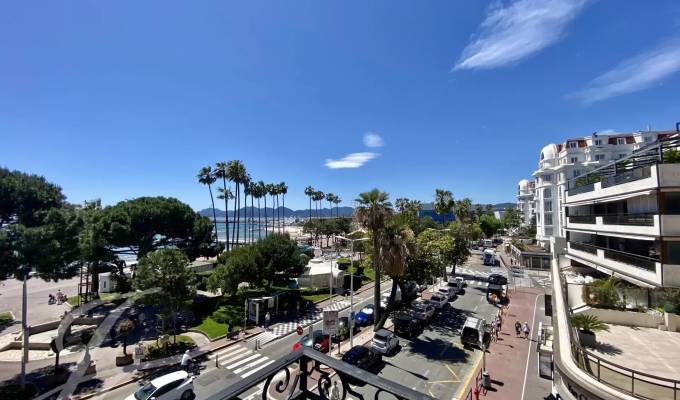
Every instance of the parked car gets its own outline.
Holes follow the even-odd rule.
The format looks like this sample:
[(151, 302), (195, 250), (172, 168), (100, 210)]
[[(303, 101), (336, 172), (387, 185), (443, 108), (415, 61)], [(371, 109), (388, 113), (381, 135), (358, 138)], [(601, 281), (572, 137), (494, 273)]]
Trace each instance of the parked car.
[[(334, 342), (340, 342), (346, 340), (349, 336), (350, 329), (349, 326), (350, 326), (349, 322), (350, 322), (348, 317), (340, 317), (338, 320), (337, 330), (337, 334), (332, 335), (331, 340)], [(354, 334), (356, 334), (359, 330), (356, 323), (353, 324)]]
[(474, 317), (467, 317), (461, 333), (461, 341), (463, 345), (481, 348), (485, 346), (488, 347), (491, 339), (491, 335), (486, 328), (486, 324), (484, 320)]
[(186, 400), (194, 398), (193, 384), (194, 376), (190, 376), (186, 371), (177, 371), (162, 376), (151, 381), (141, 387), (131, 395), (126, 398), (126, 400), (148, 400), (152, 399), (159, 400), (178, 400), (176, 399)]
[(293, 350), (297, 350), (301, 346), (308, 347), (323, 353), (327, 353), (330, 348), (330, 339), (329, 335), (323, 334), (321, 330), (317, 330), (311, 333), (313, 334), (308, 334), (302, 337), (299, 342), (293, 345)]
[(355, 315), (355, 319), (356, 325), (360, 327), (369, 325), (373, 324), (374, 320), (374, 304), (369, 304), (363, 308)]
[(454, 288), (447, 286), (443, 286), (445, 287), (441, 287), (438, 289), (438, 293), (442, 295), (447, 297), (449, 301), (454, 300), (456, 297), (456, 291)]
[(417, 292), (420, 294), (428, 288), (427, 284), (418, 284), (416, 288)]
[(399, 340), (395, 333), (384, 329), (380, 329), (374, 333), (374, 335), (371, 346), (371, 349), (376, 352), (382, 354), (389, 354), (393, 352), (397, 348), (399, 344)]
[[(391, 291), (386, 291), (382, 293), (380, 305), (381, 308), (386, 309), (391, 293)], [(395, 305), (397, 305), (401, 304), (402, 300), (402, 295), (401, 288), (397, 286), (394, 298)]]
[(421, 332), (425, 325), (424, 321), (415, 317), (414, 314), (415, 313), (403, 311), (398, 313), (393, 317), (394, 329), (395, 334), (406, 337), (412, 337), (417, 336)]
[(449, 301), (447, 296), (442, 294), (434, 293), (431, 297), (429, 301), (429, 305), (430, 304), (436, 309), (440, 309), (444, 308), (449, 305)]
[[(373, 371), (382, 361), (382, 355), (364, 346), (357, 345), (353, 347), (343, 355), (342, 360), (347, 363), (367, 371)], [(348, 377), (351, 384), (353, 382), (352, 377)]]
[(448, 281), (448, 286), (453, 289), (456, 294), (461, 293), (463, 290), (464, 281), (462, 277), (457, 277), (453, 278), (449, 278)]
[(524, 273), (522, 268), (519, 266), (515, 265), (510, 267), (510, 273), (514, 276), (523, 276)]
[(414, 281), (408, 281), (403, 284), (405, 292), (403, 296), (404, 299), (409, 300), (413, 300), (417, 298), (418, 296), (418, 286), (416, 282)]
[(506, 276), (499, 274), (490, 274), (488, 278), (488, 283), (490, 284), (501, 285), (505, 285), (509, 282)]
[(430, 319), (434, 314), (435, 309), (433, 305), (421, 302), (417, 302), (419, 303), (414, 303), (411, 309), (413, 317), (420, 320), (426, 321)]

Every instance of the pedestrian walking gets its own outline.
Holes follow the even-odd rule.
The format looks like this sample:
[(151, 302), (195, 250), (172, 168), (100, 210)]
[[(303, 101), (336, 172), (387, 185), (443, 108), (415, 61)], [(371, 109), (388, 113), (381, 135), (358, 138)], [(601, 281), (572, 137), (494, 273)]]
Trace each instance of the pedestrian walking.
[(497, 317), (499, 328), (503, 327), (502, 326), (502, 318), (503, 310), (502, 308), (498, 310)]
[(330, 400), (341, 400), (340, 389), (338, 385), (338, 381), (336, 380), (333, 385), (330, 395)]
[(496, 326), (494, 325), (492, 325), (491, 330), (491, 340), (494, 342), (498, 341), (497, 340)]
[(270, 320), (271, 317), (269, 312), (268, 311), (265, 315), (265, 322), (264, 327), (265, 331), (267, 331), (269, 326)]
[(502, 323), (500, 317), (496, 319), (496, 323), (497, 331), (500, 333), (502, 327)]
[(181, 359), (180, 365), (182, 369), (188, 372), (189, 372), (190, 365), (192, 361), (192, 357), (188, 354), (191, 352), (187, 349)]
[(528, 323), (529, 322), (524, 322), (523, 328), (524, 338), (527, 339), (528, 339), (530, 331), (530, 329)]
[(495, 328), (496, 341), (498, 341), (500, 334), (500, 327), (496, 329)]
[(521, 329), (522, 327), (520, 322), (518, 321), (516, 321), (515, 324), (516, 337), (519, 337), (521, 333)]

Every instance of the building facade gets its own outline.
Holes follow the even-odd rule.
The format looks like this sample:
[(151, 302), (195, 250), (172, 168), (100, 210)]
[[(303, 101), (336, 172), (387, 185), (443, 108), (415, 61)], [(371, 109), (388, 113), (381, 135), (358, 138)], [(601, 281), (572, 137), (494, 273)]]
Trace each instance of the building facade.
[(518, 182), (517, 207), (522, 216), (522, 226), (530, 226), (535, 214), (534, 206), (535, 204), (535, 182), (524, 179)]

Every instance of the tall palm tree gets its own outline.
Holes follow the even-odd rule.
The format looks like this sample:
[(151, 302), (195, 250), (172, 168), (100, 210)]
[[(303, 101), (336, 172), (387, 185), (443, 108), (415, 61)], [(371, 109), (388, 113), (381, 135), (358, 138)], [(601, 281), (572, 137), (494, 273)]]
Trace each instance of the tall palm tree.
[(228, 201), (233, 195), (230, 190), (227, 189), (226, 181), (228, 177), (227, 173), (228, 165), (226, 162), (216, 162), (215, 173), (216, 178), (221, 178), (223, 184), (222, 193), (227, 194), (220, 198), (224, 199), (225, 209), (225, 218), (226, 246), (226, 250), (229, 251), (230, 247), (229, 223), (228, 208)]
[(330, 211), (330, 217), (332, 218), (333, 215), (332, 212), (334, 196), (334, 194), (329, 192), (329, 193), (326, 194), (326, 201), (328, 202)]
[(267, 207), (267, 195), (269, 192), (269, 185), (264, 183), (265, 182), (260, 181), (261, 187), (261, 194), (264, 199), (264, 203), (265, 225), (265, 236), (266, 238), (268, 234)]
[[(219, 194), (217, 197), (219, 199), (224, 200), (225, 204), (227, 204), (229, 200), (233, 199), (234, 195), (230, 188), (218, 188)], [(231, 247), (229, 243), (229, 228), (227, 224), (225, 227), (227, 244), (225, 246), (227, 250)]]
[(257, 194), (258, 186), (257, 182), (251, 181), (249, 185), (249, 188), (251, 196), (251, 214), (250, 221), (251, 241), (254, 242), (255, 240), (255, 235), (254, 212), (254, 199), (256, 198)]
[(316, 191), (314, 195), (314, 199), (316, 203), (317, 215), (317, 219), (321, 219), (320, 211), (322, 214), (322, 209), (321, 202), (325, 197), (325, 196), (324, 192), (320, 191)]
[(402, 294), (406, 292), (403, 286), (403, 280), (406, 269), (406, 262), (408, 255), (415, 251), (415, 236), (407, 223), (392, 218), (386, 225), (382, 235), (381, 236), (379, 252), (382, 265), (383, 273), (392, 279), (392, 287), (385, 311), (377, 324), (377, 328), (382, 328), (390, 312), (394, 309), (397, 287), (401, 287)]
[(465, 198), (455, 202), (455, 211), (457, 219), (459, 219), (461, 223), (466, 223), (469, 219), (472, 206), (472, 202), (469, 198)]
[(403, 213), (407, 210), (409, 203), (410, 205), (410, 200), (407, 198), (397, 198), (395, 201), (395, 208), (396, 208), (398, 212)]
[(238, 242), (240, 233), (240, 210), (241, 198), (240, 194), (241, 190), (241, 186), (247, 179), (247, 173), (244, 164), (239, 160), (234, 160), (229, 162), (227, 171), (230, 180), (235, 182), (236, 186), (234, 200), (234, 209), (236, 221), (232, 231), (232, 235), (234, 239), (234, 242)]
[(282, 211), (283, 215), (283, 230), (285, 234), (285, 217), (286, 219), (285, 212), (286, 208), (285, 207), (285, 195), (287, 194), (288, 188), (288, 187), (285, 182), (281, 182), (279, 185), (279, 193), (282, 195), (283, 207)]
[(276, 214), (277, 218), (276, 220), (275, 227), (277, 232), (280, 233), (280, 209), (279, 200), (280, 188), (279, 184), (272, 184), (274, 192), (273, 193), (274, 198), (275, 196), (276, 208)]
[(307, 186), (304, 191), (304, 194), (309, 197), (309, 218), (310, 222), (312, 218), (312, 196), (314, 195), (315, 191), (315, 189), (311, 186)]
[(275, 223), (276, 225), (275, 218), (275, 200), (276, 188), (274, 184), (266, 184), (267, 192), (271, 197), (272, 205), (272, 227), (271, 232), (274, 233)]
[[(261, 239), (262, 235), (261, 236), (262, 231), (261, 226), (261, 213), (260, 200), (264, 195), (265, 185), (263, 181), (258, 181), (256, 184), (256, 191), (255, 191), (258, 204), (258, 239)], [(266, 209), (265, 211), (265, 219), (266, 217)]]
[[(249, 224), (248, 220), (248, 204), (247, 200), (249, 195), (251, 198), (251, 204), (252, 202), (253, 194), (251, 190), (253, 182), (249, 180), (244, 183), (244, 199), (245, 215), (244, 215), (246, 228), (245, 231), (246, 242), (252, 239), (252, 218)], [(252, 214), (252, 208), (251, 211)], [(249, 236), (250, 233), (250, 238)]]
[(197, 175), (198, 181), (200, 183), (208, 186), (212, 205), (213, 221), (216, 242), (218, 243), (218, 234), (215, 208), (214, 197), (212, 191), (211, 186), (216, 180), (215, 174), (213, 176), (212, 170), (210, 166), (207, 166), (200, 169)]
[(334, 198), (333, 203), (335, 204), (336, 208), (336, 218), (339, 218), (339, 211), (338, 206), (341, 202), (342, 201), (340, 197), (338, 195), (334, 195)]
[(381, 236), (386, 225), (386, 221), (392, 215), (392, 206), (389, 200), (389, 194), (376, 189), (369, 192), (360, 193), (358, 198), (355, 201), (357, 202), (356, 215), (357, 221), (364, 227), (370, 230), (372, 238), (373, 250), (373, 261), (375, 274), (374, 297), (376, 326), (380, 318), (380, 286), (380, 280), (382, 269), (382, 261), (380, 251), (380, 244)]
[(439, 189), (435, 189), (435, 198), (434, 207), (436, 214), (443, 215), (442, 220), (444, 222), (445, 215), (451, 213), (453, 209), (455, 202), (452, 195), (451, 191), (447, 190)]

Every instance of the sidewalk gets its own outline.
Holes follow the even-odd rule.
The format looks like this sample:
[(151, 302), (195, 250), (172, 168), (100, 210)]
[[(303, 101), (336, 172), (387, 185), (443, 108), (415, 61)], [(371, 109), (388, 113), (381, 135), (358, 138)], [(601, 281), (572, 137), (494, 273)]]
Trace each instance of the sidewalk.
[[(528, 322), (532, 327), (534, 322), (543, 316), (534, 315), (536, 302), (542, 300), (543, 291), (536, 289), (519, 289), (514, 292), (508, 309), (504, 315), (500, 338), (496, 342), (492, 342), (486, 354), (486, 368), (490, 375), (492, 386), (485, 395), (479, 394), (482, 398), (503, 400), (504, 399), (522, 399), (525, 383), (525, 376), (528, 372), (529, 366), (528, 358), (531, 352), (536, 350), (536, 339), (539, 332), (530, 331), (530, 340), (526, 340), (522, 337), (516, 337), (514, 327), (516, 320), (521, 323)], [(532, 378), (527, 376), (527, 381)]]

